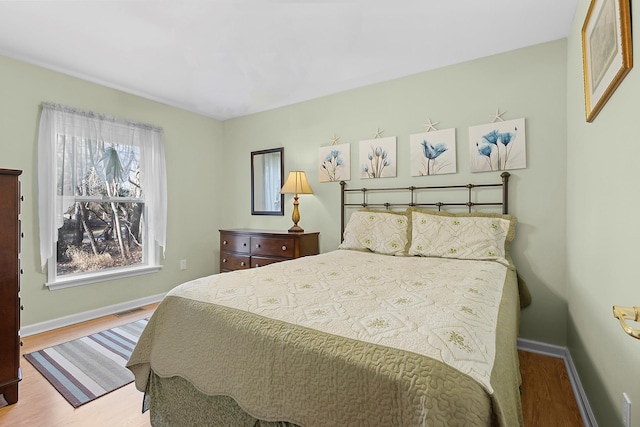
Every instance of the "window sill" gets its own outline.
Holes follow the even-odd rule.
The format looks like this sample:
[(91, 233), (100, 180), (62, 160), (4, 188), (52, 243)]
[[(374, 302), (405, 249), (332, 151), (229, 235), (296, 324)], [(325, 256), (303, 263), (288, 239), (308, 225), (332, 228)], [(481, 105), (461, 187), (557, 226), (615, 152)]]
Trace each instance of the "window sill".
[(124, 268), (111, 271), (107, 271), (97, 272), (89, 274), (77, 275), (71, 277), (59, 278), (58, 281), (45, 283), (49, 290), (55, 290), (79, 286), (106, 281), (153, 273), (160, 271), (162, 267), (161, 265), (156, 265), (154, 266), (141, 266), (128, 268)]

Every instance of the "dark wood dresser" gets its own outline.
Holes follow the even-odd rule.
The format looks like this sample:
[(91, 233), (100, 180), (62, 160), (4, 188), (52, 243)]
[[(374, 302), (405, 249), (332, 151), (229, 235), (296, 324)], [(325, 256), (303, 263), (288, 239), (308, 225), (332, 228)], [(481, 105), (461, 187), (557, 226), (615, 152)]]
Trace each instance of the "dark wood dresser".
[(319, 232), (292, 233), (285, 231), (279, 231), (244, 229), (231, 229), (229, 230), (220, 230), (220, 271), (223, 272), (257, 267), (310, 255), (315, 255), (319, 253)]
[(18, 383), (21, 379), (21, 373), (19, 365), (20, 357), (20, 300), (19, 296), (20, 284), (20, 272), (19, 257), (21, 233), (19, 217), (20, 201), (20, 187), (18, 178), (22, 171), (14, 170), (0, 169), (0, 390), (8, 404), (15, 404), (18, 399)]

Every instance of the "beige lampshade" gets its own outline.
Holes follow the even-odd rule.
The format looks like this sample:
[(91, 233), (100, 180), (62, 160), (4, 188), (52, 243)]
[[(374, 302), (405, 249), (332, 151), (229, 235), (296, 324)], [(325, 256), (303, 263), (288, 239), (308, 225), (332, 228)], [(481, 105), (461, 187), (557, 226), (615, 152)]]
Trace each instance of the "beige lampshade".
[(307, 180), (306, 173), (303, 171), (290, 171), (288, 176), (281, 190), (281, 194), (314, 194)]

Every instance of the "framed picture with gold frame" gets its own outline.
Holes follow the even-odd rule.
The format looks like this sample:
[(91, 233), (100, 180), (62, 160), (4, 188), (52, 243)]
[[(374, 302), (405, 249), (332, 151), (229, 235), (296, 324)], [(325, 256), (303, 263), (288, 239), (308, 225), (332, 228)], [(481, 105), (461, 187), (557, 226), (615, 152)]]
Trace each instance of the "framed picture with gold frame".
[(592, 122), (633, 66), (631, 28), (630, 0), (591, 0), (582, 29), (582, 43), (586, 120)]

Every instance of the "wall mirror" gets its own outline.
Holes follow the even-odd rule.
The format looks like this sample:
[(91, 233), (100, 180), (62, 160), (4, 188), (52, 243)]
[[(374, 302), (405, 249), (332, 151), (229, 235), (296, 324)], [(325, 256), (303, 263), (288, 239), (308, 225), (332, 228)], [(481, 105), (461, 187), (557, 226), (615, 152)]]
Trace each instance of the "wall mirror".
[(251, 215), (284, 215), (284, 195), (280, 194), (281, 189), (284, 177), (284, 166), (283, 162), (284, 152), (284, 147), (251, 152)]

